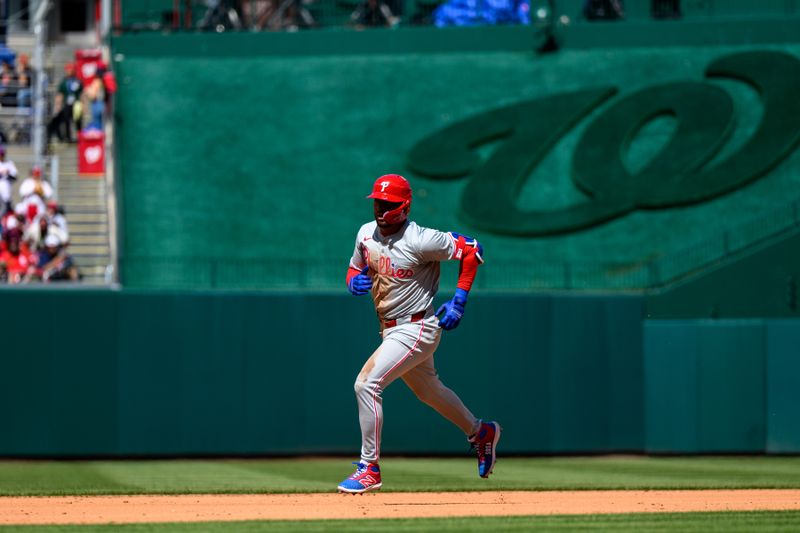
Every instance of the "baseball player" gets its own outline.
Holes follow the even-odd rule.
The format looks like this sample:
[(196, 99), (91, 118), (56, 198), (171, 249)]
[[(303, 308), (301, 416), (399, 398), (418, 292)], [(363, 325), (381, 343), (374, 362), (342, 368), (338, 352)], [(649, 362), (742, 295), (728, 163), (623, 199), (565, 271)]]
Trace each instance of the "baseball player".
[[(368, 198), (372, 198), (375, 221), (363, 225), (359, 230), (346, 279), (348, 290), (354, 295), (365, 295), (371, 291), (380, 325), (382, 343), (367, 361), (357, 377), (355, 385), (362, 439), (361, 457), (355, 472), (338, 485), (339, 492), (356, 494), (382, 487), (379, 460), (382, 423), (382, 391), (400, 377), (419, 398), (461, 429), (477, 450), (479, 475), (485, 479), (491, 474), (496, 460), (495, 451), (502, 429), (496, 422), (484, 422), (475, 417), (455, 393), (440, 382), (432, 357), (440, 341), (442, 329), (451, 330), (459, 325), (479, 263), (483, 262), (481, 245), (473, 238), (422, 227), (407, 219), (413, 195), (407, 179), (390, 173), (377, 179)], [(459, 277), (455, 296), (434, 312), (431, 304), (438, 289), (441, 260), (460, 260)]]

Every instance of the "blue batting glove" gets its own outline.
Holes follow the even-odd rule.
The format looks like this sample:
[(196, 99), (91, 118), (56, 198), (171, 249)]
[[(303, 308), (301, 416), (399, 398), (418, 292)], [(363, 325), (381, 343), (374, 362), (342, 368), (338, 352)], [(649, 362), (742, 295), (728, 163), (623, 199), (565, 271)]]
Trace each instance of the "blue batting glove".
[(444, 315), (439, 318), (439, 325), (445, 330), (450, 330), (454, 329), (458, 326), (463, 315), (467, 301), (468, 292), (457, 287), (454, 297), (439, 308), (436, 313), (437, 318), (442, 314)]
[(369, 293), (372, 286), (372, 280), (367, 274), (369, 267), (368, 265), (363, 268), (361, 272), (350, 280), (348, 284), (348, 289), (350, 293), (357, 296)]

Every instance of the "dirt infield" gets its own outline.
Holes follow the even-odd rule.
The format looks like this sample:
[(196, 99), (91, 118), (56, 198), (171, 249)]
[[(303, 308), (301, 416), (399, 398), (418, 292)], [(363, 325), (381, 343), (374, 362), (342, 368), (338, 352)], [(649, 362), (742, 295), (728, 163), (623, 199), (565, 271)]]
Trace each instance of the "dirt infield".
[(655, 490), (651, 491), (560, 491), (526, 492), (519, 491), (428, 493), (371, 493), (359, 496), (335, 494), (124, 496), (6, 497), (0, 497), (0, 524), (80, 524), (257, 520), (285, 520), (467, 516), (634, 513), (649, 512), (735, 511), (756, 510), (800, 510), (800, 490), (691, 490), (671, 491)]

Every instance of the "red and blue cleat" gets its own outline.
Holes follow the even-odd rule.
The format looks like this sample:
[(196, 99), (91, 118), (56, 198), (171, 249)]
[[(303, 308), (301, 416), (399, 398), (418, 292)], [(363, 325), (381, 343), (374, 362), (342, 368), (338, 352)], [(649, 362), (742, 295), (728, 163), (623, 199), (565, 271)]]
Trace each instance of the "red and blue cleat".
[(353, 464), (357, 465), (355, 473), (347, 478), (337, 486), (340, 493), (360, 494), (372, 490), (380, 489), (382, 485), (380, 469), (377, 464), (359, 462)]
[(477, 451), (478, 463), (478, 472), (481, 478), (488, 478), (492, 472), (496, 461), (496, 447), (500, 437), (502, 429), (500, 425), (496, 422), (481, 422), (479, 429), (469, 440), (473, 448)]

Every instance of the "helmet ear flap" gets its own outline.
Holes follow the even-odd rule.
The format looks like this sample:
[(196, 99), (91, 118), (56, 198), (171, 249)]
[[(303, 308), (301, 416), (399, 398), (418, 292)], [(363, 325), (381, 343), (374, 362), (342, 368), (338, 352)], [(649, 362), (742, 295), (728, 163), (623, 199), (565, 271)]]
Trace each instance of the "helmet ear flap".
[(403, 222), (407, 219), (407, 210), (410, 206), (410, 201), (406, 199), (398, 208), (388, 211), (383, 214), (383, 218), (387, 223), (391, 224), (395, 224)]

